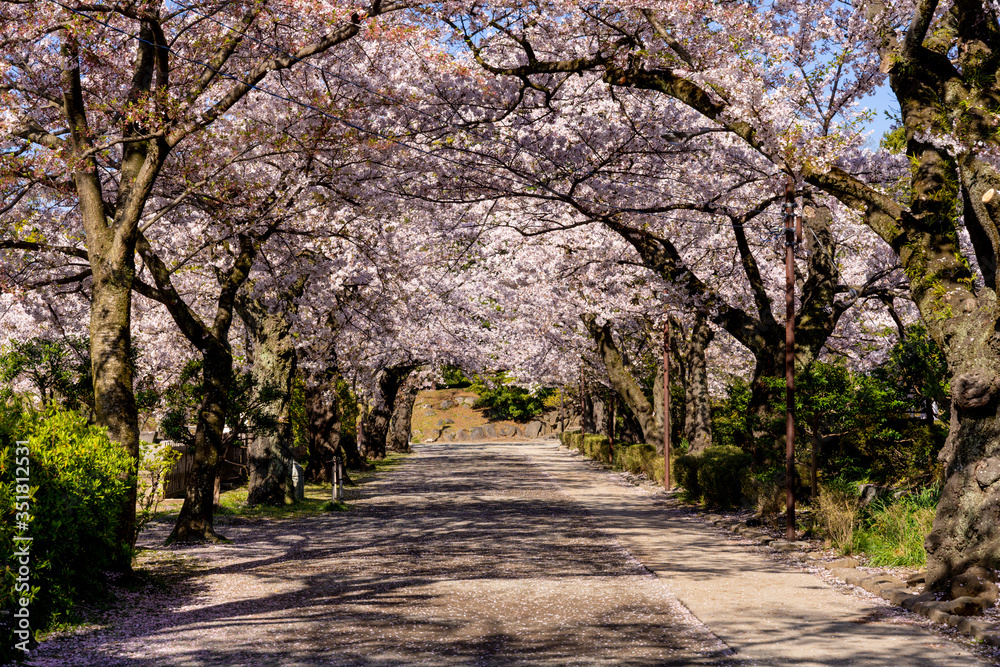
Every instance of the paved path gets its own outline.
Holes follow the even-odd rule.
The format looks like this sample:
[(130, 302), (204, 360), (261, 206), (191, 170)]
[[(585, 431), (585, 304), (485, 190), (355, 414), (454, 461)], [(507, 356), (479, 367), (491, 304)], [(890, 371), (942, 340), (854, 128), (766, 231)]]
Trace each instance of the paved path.
[(616, 481), (614, 476), (594, 471), (591, 465), (553, 443), (506, 446), (512, 456), (527, 456), (588, 511), (650, 570), (656, 573), (688, 608), (748, 664), (803, 666), (868, 665), (928, 666), (936, 667), (984, 664), (963, 649), (916, 625), (882, 620), (882, 605), (841, 593), (815, 575), (790, 568), (736, 544), (700, 520), (667, 507), (643, 491)]
[[(976, 665), (974, 657), (918, 628), (869, 621), (867, 603), (836, 592), (811, 575), (789, 572), (764, 558), (735, 547), (703, 524), (665, 511), (652, 496), (620, 483), (552, 444), (457, 445), (423, 445), (396, 470), (367, 486), (352, 511), (287, 521), (243, 523), (222, 528), (233, 544), (163, 549), (156, 554), (174, 567), (177, 559), (193, 564), (169, 592), (142, 591), (117, 616), (112, 628), (46, 642), (31, 662), (40, 666), (360, 665), (715, 665), (738, 664), (811, 665)], [(170, 528), (166, 522), (145, 538), (157, 545)]]

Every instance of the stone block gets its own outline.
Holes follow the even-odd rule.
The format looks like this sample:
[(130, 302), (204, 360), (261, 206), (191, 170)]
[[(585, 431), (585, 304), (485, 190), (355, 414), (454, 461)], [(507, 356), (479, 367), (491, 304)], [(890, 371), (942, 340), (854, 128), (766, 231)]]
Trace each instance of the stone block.
[(986, 633), (981, 637), (979, 637), (984, 643), (990, 646), (1000, 646), (1000, 632), (994, 626), (994, 629)]
[(961, 616), (972, 616), (980, 614), (988, 607), (988, 601), (978, 597), (965, 596), (943, 603), (949, 612)]
[(894, 605), (904, 606), (904, 601), (915, 596), (907, 589), (905, 588), (883, 588), (879, 595)]
[(900, 603), (903, 608), (912, 611), (916, 611), (915, 606), (921, 603), (932, 602), (936, 601), (933, 593), (920, 593), (922, 594), (911, 595)]
[(857, 570), (848, 571), (844, 581), (849, 584), (860, 587), (863, 581), (870, 576), (868, 573)]
[(944, 604), (940, 602), (933, 603), (926, 603), (926, 613), (922, 613), (933, 622), (945, 624), (952, 615)]
[(483, 427), (472, 427), (469, 431), (469, 439), (474, 440), (483, 440), (486, 436)]
[(837, 578), (843, 581), (847, 582), (847, 577), (857, 572), (854, 568), (839, 568), (830, 570), (830, 573)]
[(926, 570), (921, 570), (909, 576), (906, 580), (907, 586), (913, 587), (924, 584), (926, 580)]
[(856, 559), (849, 557), (845, 557), (827, 563), (823, 563), (822, 566), (829, 570), (840, 569), (846, 569), (857, 568), (860, 564)]
[(808, 548), (808, 542), (800, 541), (773, 540), (769, 546), (779, 551), (786, 552), (796, 552)]
[(861, 584), (862, 588), (876, 595), (880, 595), (883, 588), (888, 589), (893, 588), (897, 588), (905, 586), (904, 582), (896, 577), (885, 575), (876, 575), (864, 579)]
[(996, 631), (997, 627), (986, 621), (973, 619), (966, 617), (957, 617), (960, 619), (956, 627), (961, 632), (977, 639), (985, 641), (985, 637)]
[(293, 461), (292, 464), (292, 481), (294, 488), (294, 499), (301, 502), (305, 498), (304, 494), (305, 476), (303, 467), (297, 462)]
[(536, 438), (540, 436), (542, 432), (543, 426), (542, 422), (536, 420), (530, 422), (525, 426), (524, 435), (529, 438)]

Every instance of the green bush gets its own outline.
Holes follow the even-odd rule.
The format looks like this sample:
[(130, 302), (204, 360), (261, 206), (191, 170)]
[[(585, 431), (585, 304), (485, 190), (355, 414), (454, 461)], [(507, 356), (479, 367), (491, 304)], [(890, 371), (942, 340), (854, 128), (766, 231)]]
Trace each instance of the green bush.
[(607, 436), (591, 434), (583, 435), (583, 450), (585, 455), (592, 459), (604, 462), (609, 461), (611, 452), (610, 449), (610, 442)]
[(662, 484), (664, 480), (664, 471), (663, 458), (658, 455), (654, 446), (643, 443), (636, 444), (622, 443), (615, 443), (613, 455), (613, 468), (620, 470), (624, 470), (636, 475), (643, 474), (658, 484)]
[(674, 462), (674, 469), (678, 484), (684, 491), (689, 500), (703, 502), (708, 505), (728, 507), (740, 504), (751, 461), (750, 455), (734, 445), (715, 445), (708, 448), (698, 455), (685, 455), (677, 458)]
[(700, 455), (686, 454), (675, 459), (673, 463), (673, 469), (676, 483), (683, 491), (685, 497), (689, 500), (697, 502), (701, 500), (702, 496), (702, 490), (698, 480), (698, 469), (700, 461)]
[(555, 391), (551, 389), (541, 388), (531, 391), (511, 383), (506, 373), (501, 372), (493, 376), (487, 377), (477, 375), (470, 387), (479, 397), (473, 407), (487, 410), (488, 416), (492, 419), (499, 420), (528, 421), (545, 410), (545, 402)]
[[(14, 403), (0, 406), (0, 549), (5, 566), (0, 604), (5, 611), (13, 610), (22, 598), (29, 600), (30, 625), (33, 633), (70, 618), (75, 603), (103, 595), (104, 573), (125, 547), (116, 540), (119, 513), (134, 472), (134, 464), (126, 452), (110, 442), (104, 430), (87, 424), (80, 415), (53, 406), (42, 412)], [(14, 560), (14, 536), (21, 534), (16, 523), (27, 518), (27, 535), (31, 537), (28, 587), (17, 581), (19, 564)], [(27, 463), (29, 484), (18, 486), (16, 478), (23, 475)], [(15, 650), (10, 636), (4, 636), (3, 650)], [(15, 443), (27, 439), (27, 456)], [(8, 660), (20, 653), (1, 656)]]
[(582, 451), (583, 438), (584, 436), (581, 431), (568, 431), (563, 434), (564, 439), (562, 440), (567, 447)]
[(728, 507), (740, 504), (743, 483), (751, 463), (751, 456), (734, 445), (708, 447), (701, 455), (697, 473), (698, 485), (702, 491), (702, 499), (708, 505)]

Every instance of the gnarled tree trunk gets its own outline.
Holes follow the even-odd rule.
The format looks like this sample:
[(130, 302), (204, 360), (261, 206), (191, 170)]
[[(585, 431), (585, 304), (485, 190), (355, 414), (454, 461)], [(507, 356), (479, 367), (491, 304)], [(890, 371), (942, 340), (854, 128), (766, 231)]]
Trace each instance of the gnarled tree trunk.
[[(277, 396), (263, 408), (276, 423), (276, 431), (256, 433), (249, 447), (249, 475), (247, 504), (252, 507), (259, 504), (276, 505), (295, 503), (294, 484), (292, 477), (292, 426), (289, 418), (292, 387), (296, 366), (296, 352), (290, 332), (291, 324), (283, 312), (269, 312), (258, 300), (243, 295), (237, 301), (237, 309), (253, 341), (253, 361), (252, 374), (258, 391), (265, 389), (276, 390)], [(304, 281), (299, 281), (299, 286), (304, 287)], [(301, 295), (301, 288), (295, 292)]]
[(214, 501), (216, 480), (222, 460), (223, 432), (228, 407), (229, 391), (232, 381), (232, 357), (229, 350), (220, 346), (214, 346), (203, 353), (203, 389), (205, 393), (198, 415), (195, 436), (193, 466), (188, 477), (183, 504), (174, 528), (166, 542), (218, 541), (222, 538), (214, 532)]
[[(641, 387), (627, 370), (621, 354), (614, 341), (609, 322), (599, 327), (593, 314), (585, 314), (581, 316), (585, 325), (598, 346), (598, 351), (605, 365), (610, 380), (614, 388), (638, 422), (646, 443), (657, 447), (657, 451), (662, 453), (663, 445), (663, 421), (658, 409), (648, 401)], [(659, 394), (662, 398), (662, 380)]]
[(386, 456), (388, 431), (394, 403), (400, 388), (407, 377), (418, 365), (410, 363), (388, 367), (379, 374), (376, 395), (363, 419), (363, 423), (359, 435), (358, 448), (364, 457), (370, 459), (382, 459)]
[(417, 383), (410, 378), (404, 385), (398, 394), (395, 403), (392, 417), (390, 421), (387, 445), (388, 451), (399, 452), (406, 452), (410, 451), (411, 426), (413, 409), (418, 391)]
[(714, 336), (704, 312), (699, 311), (696, 315), (687, 341), (684, 346), (685, 376), (684, 394), (685, 398), (684, 436), (688, 442), (688, 452), (694, 454), (701, 452), (712, 444), (711, 407), (705, 351)]

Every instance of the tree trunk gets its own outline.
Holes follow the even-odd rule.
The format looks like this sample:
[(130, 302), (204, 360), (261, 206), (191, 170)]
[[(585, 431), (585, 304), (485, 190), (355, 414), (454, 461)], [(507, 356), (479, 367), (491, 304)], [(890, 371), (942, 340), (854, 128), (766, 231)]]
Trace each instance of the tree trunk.
[(389, 438), (387, 442), (387, 450), (395, 452), (410, 452), (410, 446), (412, 413), (418, 391), (417, 382), (409, 381), (404, 386), (397, 396), (389, 429)]
[(228, 394), (232, 379), (232, 358), (228, 351), (214, 348), (203, 354), (203, 384), (205, 395), (199, 412), (195, 435), (194, 450), (194, 462), (185, 491), (185, 498), (174, 528), (167, 540), (168, 544), (177, 541), (219, 541), (225, 539), (214, 532), (214, 495), (216, 479), (222, 459), (223, 433), (228, 406)]
[(341, 420), (336, 398), (329, 386), (315, 382), (307, 382), (305, 398), (307, 421), (307, 437), (309, 456), (308, 477), (314, 482), (328, 483), (332, 481), (331, 467), (341, 439)]
[(711, 407), (705, 351), (714, 336), (706, 316), (702, 311), (696, 314), (689, 339), (685, 347), (685, 362), (686, 370), (684, 435), (688, 442), (688, 452), (694, 454), (699, 453), (712, 444), (711, 415)]
[[(120, 444), (134, 461), (139, 461), (139, 439), (138, 414), (133, 391), (133, 376), (131, 344), (131, 315), (132, 287), (128, 279), (132, 267), (126, 267), (124, 278), (115, 272), (98, 270), (100, 264), (95, 261), (91, 305), (90, 344), (96, 420), (99, 425), (107, 427), (109, 439)], [(114, 569), (127, 572), (131, 567), (131, 559), (136, 537), (135, 511), (137, 488), (133, 480), (118, 512), (117, 539), (120, 548), (113, 555)]]
[(386, 455), (389, 424), (392, 414), (392, 408), (400, 388), (407, 377), (418, 366), (413, 364), (402, 364), (384, 369), (379, 376), (375, 398), (364, 418), (358, 445), (361, 454), (367, 459), (384, 459)]
[(599, 353), (605, 365), (610, 380), (614, 389), (639, 423), (645, 443), (656, 446), (658, 451), (662, 453), (663, 443), (663, 422), (658, 410), (648, 401), (642, 389), (625, 367), (622, 356), (613, 339), (609, 323), (597, 326), (595, 315), (585, 313), (581, 318), (597, 344)]
[(247, 327), (253, 342), (253, 377), (258, 391), (267, 388), (277, 390), (278, 395), (262, 410), (276, 421), (276, 431), (256, 433), (249, 447), (249, 461), (250, 465), (247, 504), (252, 507), (261, 504), (277, 506), (296, 502), (292, 477), (292, 426), (289, 418), (292, 387), (296, 366), (296, 352), (290, 332), (291, 324), (282, 312), (270, 313), (258, 301), (243, 297), (237, 302), (240, 315)]

